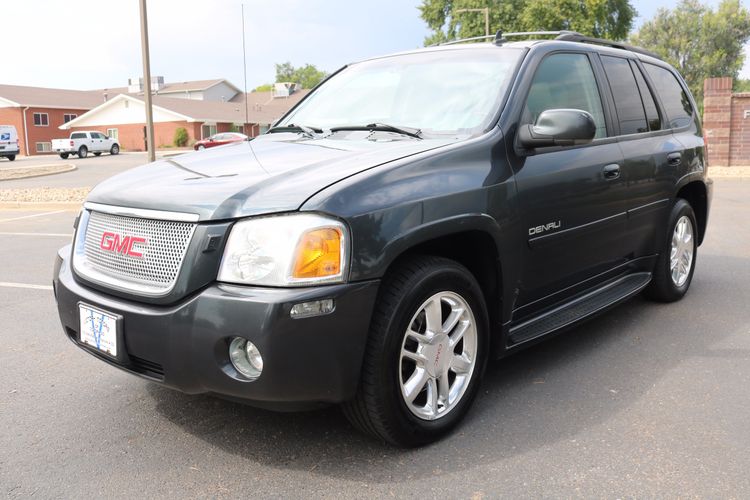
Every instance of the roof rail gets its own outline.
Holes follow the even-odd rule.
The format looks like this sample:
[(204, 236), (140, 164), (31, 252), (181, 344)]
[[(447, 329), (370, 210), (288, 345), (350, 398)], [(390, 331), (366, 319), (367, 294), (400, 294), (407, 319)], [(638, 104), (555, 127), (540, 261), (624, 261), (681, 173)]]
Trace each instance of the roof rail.
[(615, 42), (609, 40), (586, 36), (576, 32), (565, 32), (554, 38), (557, 40), (600, 45), (630, 51), (636, 53), (643, 54), (661, 60), (661, 57), (655, 53), (642, 48), (630, 45), (625, 43)]
[(494, 39), (493, 43), (496, 45), (501, 45), (507, 41), (507, 37), (536, 36), (555, 36), (555, 40), (594, 44), (625, 50), (650, 56), (658, 59), (662, 59), (659, 55), (645, 49), (627, 44), (594, 37), (590, 37), (574, 31), (563, 30), (555, 31), (536, 31), (503, 33), (501, 29), (494, 35), (488, 35), (472, 37), (434, 44), (430, 47), (451, 45), (474, 41)]

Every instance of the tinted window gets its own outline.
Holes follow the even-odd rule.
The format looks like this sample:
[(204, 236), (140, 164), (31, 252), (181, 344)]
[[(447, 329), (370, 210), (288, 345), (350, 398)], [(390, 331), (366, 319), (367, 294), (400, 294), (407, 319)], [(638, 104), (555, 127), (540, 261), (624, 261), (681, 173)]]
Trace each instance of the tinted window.
[(628, 60), (616, 57), (603, 56), (601, 57), (612, 91), (620, 127), (620, 134), (624, 135), (637, 133), (648, 132), (648, 127), (644, 108), (636, 81)]
[(641, 96), (650, 130), (661, 130), (661, 123), (654, 97), (651, 91), (646, 83), (641, 71), (635, 63), (631, 60), (631, 68), (635, 76)]
[(643, 64), (654, 85), (664, 107), (669, 128), (679, 128), (688, 125), (692, 122), (692, 114), (693, 112), (690, 100), (675, 76), (669, 70), (650, 64)]
[(538, 67), (530, 88), (522, 123), (535, 123), (541, 112), (550, 109), (580, 109), (589, 112), (593, 117), (597, 127), (595, 138), (607, 136), (606, 128), (601, 100), (594, 74), (587, 56), (583, 54), (554, 54), (545, 58)]
[(81, 139), (86, 138), (86, 134), (84, 133), (74, 133), (72, 134), (71, 135), (71, 139)]

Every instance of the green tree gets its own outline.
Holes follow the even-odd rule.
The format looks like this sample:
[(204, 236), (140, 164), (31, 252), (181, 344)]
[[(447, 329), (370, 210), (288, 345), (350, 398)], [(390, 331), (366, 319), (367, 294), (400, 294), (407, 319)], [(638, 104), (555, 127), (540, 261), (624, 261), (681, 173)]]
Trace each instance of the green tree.
[(254, 91), (259, 92), (267, 92), (272, 90), (273, 88), (273, 84), (269, 83), (268, 84), (264, 84), (259, 86), (254, 89)]
[(189, 138), (188, 133), (186, 129), (182, 127), (178, 127), (175, 131), (173, 141), (174, 147), (183, 147), (187, 145)]
[(466, 38), (485, 34), (485, 20), (482, 12), (455, 12), (461, 9), (477, 9), (490, 7), (490, 30), (515, 31), (565, 30), (577, 31), (587, 35), (618, 40), (625, 39), (631, 27), (636, 11), (628, 0), (424, 0), (419, 8), (421, 16), (433, 33), (425, 39), (425, 46), (458, 38)]
[(696, 0), (683, 0), (672, 10), (660, 9), (652, 20), (646, 22), (632, 38), (633, 43), (654, 51), (681, 72), (702, 110), (703, 90), (703, 83), (706, 78), (728, 76), (736, 78), (744, 62), (743, 46), (750, 38), (750, 12), (742, 6), (738, 0), (723, 0), (715, 11)]
[(750, 79), (735, 79), (734, 82), (734, 91), (737, 92), (750, 92)]
[(276, 64), (276, 82), (292, 82), (300, 84), (303, 88), (307, 89), (315, 87), (321, 81), (329, 75), (325, 72), (317, 69), (314, 65), (308, 64), (299, 67), (295, 67), (289, 62)]

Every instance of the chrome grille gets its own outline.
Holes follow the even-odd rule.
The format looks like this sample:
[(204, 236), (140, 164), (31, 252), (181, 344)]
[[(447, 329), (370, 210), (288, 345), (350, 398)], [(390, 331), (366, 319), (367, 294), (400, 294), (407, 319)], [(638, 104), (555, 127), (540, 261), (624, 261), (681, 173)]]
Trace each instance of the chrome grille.
[[(79, 248), (75, 253), (84, 257), (76, 264), (76, 270), (85, 277), (116, 288), (151, 295), (162, 295), (167, 293), (173, 288), (178, 276), (188, 247), (196, 226), (195, 223), (134, 217), (91, 211), (85, 229), (85, 236), (83, 240), (83, 253)], [(127, 251), (106, 250), (101, 247), (105, 233), (112, 233), (117, 236), (120, 245), (125, 237), (140, 237), (146, 240), (145, 244), (136, 243), (133, 247), (134, 253), (141, 253), (142, 257), (127, 255)], [(111, 240), (115, 236), (108, 236)]]

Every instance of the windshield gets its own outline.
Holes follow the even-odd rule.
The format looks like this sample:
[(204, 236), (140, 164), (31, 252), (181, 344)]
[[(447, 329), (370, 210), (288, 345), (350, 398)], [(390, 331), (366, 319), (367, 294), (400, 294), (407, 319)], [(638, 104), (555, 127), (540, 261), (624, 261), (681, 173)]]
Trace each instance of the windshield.
[(402, 55), (372, 60), (351, 65), (325, 82), (277, 125), (281, 127), (292, 125), (300, 125), (322, 129), (373, 124), (387, 124), (392, 126), (419, 129), (423, 135), (447, 135), (468, 136), (485, 130), (496, 113), (522, 53), (520, 49), (488, 48), (467, 50), (443, 50)]

